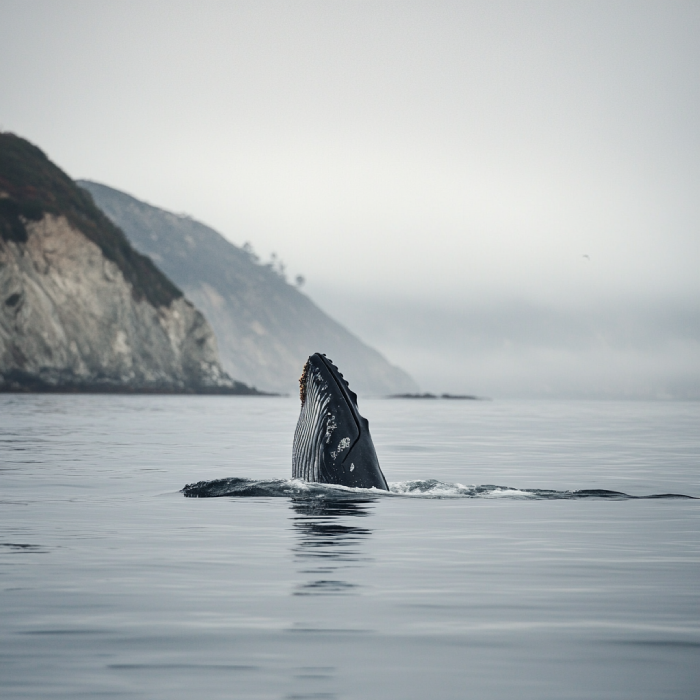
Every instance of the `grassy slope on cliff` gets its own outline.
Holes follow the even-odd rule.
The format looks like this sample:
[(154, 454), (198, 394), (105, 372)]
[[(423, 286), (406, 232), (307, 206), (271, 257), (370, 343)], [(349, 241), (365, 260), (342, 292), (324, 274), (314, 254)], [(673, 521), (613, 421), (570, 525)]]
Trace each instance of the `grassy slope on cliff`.
[(26, 140), (11, 133), (0, 133), (0, 237), (7, 241), (27, 241), (23, 219), (40, 220), (45, 212), (64, 216), (89, 239), (99, 246), (106, 258), (116, 263), (131, 286), (136, 299), (145, 299), (155, 306), (168, 306), (173, 300), (182, 296), (182, 292), (157, 268), (150, 258), (139, 253), (133, 248), (122, 231), (109, 220), (95, 205), (89, 193), (79, 187), (38, 148)]

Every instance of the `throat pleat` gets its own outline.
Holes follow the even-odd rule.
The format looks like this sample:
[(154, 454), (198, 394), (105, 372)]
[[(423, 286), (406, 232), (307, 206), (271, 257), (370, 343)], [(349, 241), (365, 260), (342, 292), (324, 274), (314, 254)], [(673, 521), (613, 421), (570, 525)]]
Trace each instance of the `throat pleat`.
[(312, 482), (319, 482), (321, 474), (321, 465), (323, 442), (326, 432), (326, 425), (328, 418), (326, 409), (330, 400), (326, 386), (319, 374), (315, 372), (310, 372), (306, 382), (305, 398), (295, 432), (293, 451), (293, 478), (297, 478)]

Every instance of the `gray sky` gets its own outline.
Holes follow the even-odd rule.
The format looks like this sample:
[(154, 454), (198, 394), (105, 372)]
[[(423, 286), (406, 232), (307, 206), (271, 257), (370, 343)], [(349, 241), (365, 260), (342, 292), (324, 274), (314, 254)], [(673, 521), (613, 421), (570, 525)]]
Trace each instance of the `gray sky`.
[(263, 259), (276, 251), (292, 274), (305, 274), (308, 293), (328, 311), (413, 374), (425, 389), (503, 394), (700, 396), (700, 4), (696, 2), (282, 2), (36, 2), (0, 0), (0, 126), (31, 139), (73, 176), (94, 179), (171, 210), (190, 213), (239, 244), (249, 239)]

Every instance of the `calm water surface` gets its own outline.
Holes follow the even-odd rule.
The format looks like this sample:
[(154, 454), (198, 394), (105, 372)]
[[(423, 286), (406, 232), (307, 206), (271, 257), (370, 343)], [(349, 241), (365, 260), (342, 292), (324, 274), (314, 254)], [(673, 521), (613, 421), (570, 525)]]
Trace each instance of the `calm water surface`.
[[(700, 497), (700, 403), (362, 401), (386, 477), (400, 495), (306, 493), (299, 485), (262, 497), (185, 498), (179, 490), (188, 483), (233, 476), (259, 480), (288, 479), (298, 402), (293, 399), (230, 397), (0, 396), (0, 695), (4, 698), (296, 699), (557, 698), (652, 700), (700, 697), (700, 499), (544, 498), (535, 489), (563, 492), (600, 488), (638, 496), (674, 493)], [(444, 483), (414, 487), (410, 482), (430, 479)], [(453, 484), (500, 486), (476, 491)]]

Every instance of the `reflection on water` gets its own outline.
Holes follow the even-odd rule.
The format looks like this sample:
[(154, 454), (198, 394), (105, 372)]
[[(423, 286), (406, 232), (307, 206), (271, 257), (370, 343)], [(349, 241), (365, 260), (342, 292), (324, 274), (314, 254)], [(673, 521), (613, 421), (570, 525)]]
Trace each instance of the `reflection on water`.
[(372, 534), (372, 529), (346, 522), (344, 518), (364, 518), (370, 516), (374, 507), (374, 499), (351, 500), (305, 499), (291, 499), (292, 520), (298, 539), (292, 550), (296, 560), (302, 564), (299, 574), (313, 577), (295, 588), (294, 595), (337, 595), (353, 593), (358, 585), (346, 579), (349, 570), (372, 560), (362, 553), (362, 541)]

